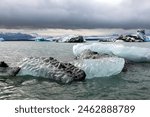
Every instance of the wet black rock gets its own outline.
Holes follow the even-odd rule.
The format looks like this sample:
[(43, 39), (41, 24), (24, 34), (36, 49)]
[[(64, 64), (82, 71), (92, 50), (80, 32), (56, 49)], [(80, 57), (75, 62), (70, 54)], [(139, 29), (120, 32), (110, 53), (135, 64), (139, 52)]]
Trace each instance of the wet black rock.
[(64, 63), (63, 62), (62, 67), (67, 73), (71, 74), (75, 82), (76, 81), (81, 81), (85, 80), (86, 75), (84, 71), (80, 69), (69, 63)]
[(16, 76), (20, 70), (20, 68), (18, 67), (10, 67), (7, 65), (8, 64), (3, 61), (1, 62), (0, 63), (0, 76)]
[(73, 80), (76, 81), (83, 81), (85, 79), (86, 75), (84, 71), (76, 67), (70, 63), (64, 63), (60, 62), (55, 59), (51, 57), (49, 57), (49, 62), (53, 65), (58, 69), (65, 71), (67, 75), (71, 76), (72, 78), (73, 76)]
[(3, 61), (0, 62), (0, 67), (10, 67)]
[(69, 40), (67, 41), (70, 43), (83, 42), (84, 42), (84, 40), (83, 36), (76, 36), (78, 37), (73, 37)]

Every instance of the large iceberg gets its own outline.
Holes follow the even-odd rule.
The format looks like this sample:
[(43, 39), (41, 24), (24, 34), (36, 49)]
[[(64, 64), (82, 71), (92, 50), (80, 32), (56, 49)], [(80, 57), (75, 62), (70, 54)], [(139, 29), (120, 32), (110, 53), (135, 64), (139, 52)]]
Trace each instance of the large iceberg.
[(103, 57), (100, 59), (86, 59), (75, 61), (74, 64), (75, 66), (85, 71), (86, 75), (86, 78), (89, 79), (97, 77), (108, 77), (114, 75), (116, 75), (120, 73), (124, 67), (125, 61), (123, 58), (111, 57)]
[(119, 57), (121, 57), (131, 61), (138, 62), (150, 62), (150, 49), (146, 48), (139, 47), (133, 46), (132, 47), (126, 46), (122, 44), (114, 44), (116, 43), (110, 44), (94, 43), (92, 44), (87, 45), (85, 44), (78, 44), (73, 46), (73, 51), (74, 55), (79, 56), (83, 51), (88, 49), (92, 51), (100, 53), (100, 54), (104, 54), (115, 55)]
[(85, 73), (84, 71), (79, 69), (73, 65), (68, 63), (62, 63), (51, 57), (47, 58), (43, 57), (30, 57), (25, 59), (19, 63), (19, 68), (21, 68), (18, 74), (16, 75), (20, 76), (29, 75), (37, 77), (50, 78), (48, 79), (53, 80), (60, 83), (69, 83), (73, 81), (81, 81), (85, 79)]

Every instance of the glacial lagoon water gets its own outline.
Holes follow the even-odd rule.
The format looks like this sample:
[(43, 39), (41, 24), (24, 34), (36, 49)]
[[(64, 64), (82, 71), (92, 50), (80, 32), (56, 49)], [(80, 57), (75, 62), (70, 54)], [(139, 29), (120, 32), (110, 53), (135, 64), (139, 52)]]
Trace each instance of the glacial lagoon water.
[[(53, 100), (58, 99), (62, 100), (71, 99), (81, 99), (79, 100), (88, 99), (94, 100), (113, 99), (150, 99), (150, 63), (137, 63), (135, 64), (129, 64), (127, 72), (123, 72), (115, 76), (104, 78), (95, 78), (86, 80), (83, 82), (74, 82), (71, 84), (63, 85), (53, 82), (52, 82), (47, 79), (40, 78), (36, 78), (31, 76), (17, 77), (0, 77), (0, 100), (16, 100), (21, 99), (19, 100), (32, 99)], [(73, 55), (72, 48), (74, 44), (65, 43), (43, 42), (0, 42), (0, 61), (6, 61), (10, 66), (14, 66), (25, 57), (42, 57), (40, 56), (49, 57), (54, 57), (59, 60), (66, 62), (73, 61), (75, 56)], [(143, 47), (150, 48), (150, 43), (124, 43), (125, 45), (130, 46), (138, 46)]]

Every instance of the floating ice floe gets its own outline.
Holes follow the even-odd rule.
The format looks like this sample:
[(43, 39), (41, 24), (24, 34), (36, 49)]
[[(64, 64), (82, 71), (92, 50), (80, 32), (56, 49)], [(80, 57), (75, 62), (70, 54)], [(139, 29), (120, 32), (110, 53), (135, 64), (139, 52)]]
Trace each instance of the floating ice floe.
[(37, 42), (50, 41), (52, 41), (48, 39), (43, 37), (37, 37), (32, 40), (35, 40)]
[(59, 39), (58, 42), (65, 42), (72, 43), (79, 42), (80, 43), (85, 42), (84, 37), (83, 36), (71, 35), (67, 35), (69, 36), (64, 36)]
[(116, 39), (115, 43), (116, 42), (122, 42), (120, 41), (125, 42), (150, 42), (150, 39), (147, 35), (146, 37), (145, 30), (137, 30), (137, 34), (135, 35), (121, 35), (117, 38)]
[(26, 58), (22, 61), (19, 64), (19, 68), (21, 68), (18, 74), (17, 74), (18, 76), (31, 75), (31, 76), (47, 78), (51, 80), (53, 80), (57, 82), (64, 83), (69, 83), (73, 81), (81, 81), (85, 79), (85, 73), (84, 71), (79, 69), (73, 65), (68, 63), (62, 63), (51, 57), (47, 58), (40, 57), (34, 58), (36, 57), (29, 57), (31, 58)]
[(103, 57), (99, 59), (84, 59), (76, 61), (74, 63), (75, 66), (85, 71), (86, 75), (86, 78), (89, 79), (97, 77), (108, 77), (114, 75), (116, 75), (120, 73), (124, 67), (125, 61), (123, 58), (111, 57)]
[(4, 40), (4, 38), (0, 38), (0, 42), (3, 42)]
[(79, 56), (83, 51), (88, 49), (95, 52), (111, 55), (115, 55), (119, 57), (124, 58), (131, 61), (136, 62), (150, 62), (150, 49), (146, 48), (139, 47), (133, 46), (132, 47), (121, 45), (123, 44), (114, 44), (116, 43), (110, 44), (94, 43), (92, 44), (87, 45), (83, 44), (78, 44), (73, 46), (73, 52), (75, 56)]

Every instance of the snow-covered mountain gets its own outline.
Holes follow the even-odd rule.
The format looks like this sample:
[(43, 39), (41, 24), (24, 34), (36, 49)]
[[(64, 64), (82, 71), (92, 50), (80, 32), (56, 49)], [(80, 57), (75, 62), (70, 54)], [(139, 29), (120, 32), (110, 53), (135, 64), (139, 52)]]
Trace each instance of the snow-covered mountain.
[(29, 34), (17, 33), (0, 33), (0, 38), (2, 38), (6, 41), (29, 41), (33, 38), (35, 37)]

